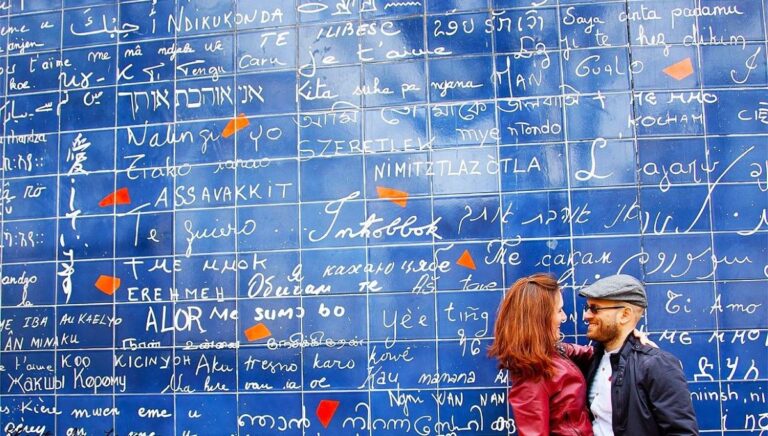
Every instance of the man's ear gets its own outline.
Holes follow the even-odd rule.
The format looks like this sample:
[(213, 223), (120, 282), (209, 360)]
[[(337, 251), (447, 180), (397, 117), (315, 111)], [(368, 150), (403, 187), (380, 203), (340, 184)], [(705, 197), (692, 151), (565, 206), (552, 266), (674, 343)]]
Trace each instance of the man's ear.
[(635, 322), (635, 314), (632, 308), (628, 306), (620, 310), (619, 319), (620, 324), (629, 324)]

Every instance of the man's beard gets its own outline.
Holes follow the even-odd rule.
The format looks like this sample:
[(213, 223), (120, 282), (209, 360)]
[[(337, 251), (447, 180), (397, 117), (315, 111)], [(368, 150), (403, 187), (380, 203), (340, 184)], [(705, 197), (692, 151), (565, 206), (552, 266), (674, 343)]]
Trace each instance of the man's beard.
[(592, 340), (602, 343), (607, 343), (613, 340), (618, 337), (620, 333), (618, 326), (616, 322), (608, 324), (602, 321), (602, 323), (594, 325), (592, 331), (588, 330), (587, 337)]

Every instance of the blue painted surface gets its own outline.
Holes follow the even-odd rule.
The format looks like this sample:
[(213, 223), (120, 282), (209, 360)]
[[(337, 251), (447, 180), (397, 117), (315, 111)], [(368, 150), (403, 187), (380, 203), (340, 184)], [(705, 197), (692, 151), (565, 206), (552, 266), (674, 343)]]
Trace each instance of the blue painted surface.
[[(681, 358), (701, 429), (710, 434), (757, 434), (764, 430), (768, 387), (768, 17), (766, 0), (631, 0), (627, 1), (433, 0), (406, 2), (375, 0), (0, 0), (0, 154), (0, 426), (5, 434), (290, 434), (514, 434), (514, 417), (506, 405), (507, 377), (484, 353), (492, 340), (495, 311), (505, 291), (519, 276), (548, 270), (561, 281), (568, 320), (562, 328), (567, 340), (586, 343), (577, 289), (606, 275), (624, 271), (647, 281), (650, 305), (643, 323), (653, 340)], [(249, 338), (250, 329), (261, 324), (270, 331), (265, 337)], [(104, 201), (109, 194), (128, 191), (117, 205)], [(326, 422), (317, 414), (320, 405), (336, 411)], [(110, 290), (102, 275), (119, 279)], [(469, 254), (474, 264), (456, 262)]]

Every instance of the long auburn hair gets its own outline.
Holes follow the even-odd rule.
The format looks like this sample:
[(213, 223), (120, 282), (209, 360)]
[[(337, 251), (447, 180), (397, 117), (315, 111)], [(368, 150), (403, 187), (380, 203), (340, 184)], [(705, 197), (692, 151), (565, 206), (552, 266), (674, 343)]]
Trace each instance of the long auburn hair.
[(499, 308), (495, 325), (495, 338), (487, 354), (498, 359), (500, 368), (506, 368), (514, 379), (521, 380), (547, 378), (551, 378), (554, 372), (552, 356), (560, 339), (552, 327), (553, 314), (556, 309), (557, 297), (560, 289), (555, 278), (548, 274), (539, 273), (517, 280), (508, 291)]

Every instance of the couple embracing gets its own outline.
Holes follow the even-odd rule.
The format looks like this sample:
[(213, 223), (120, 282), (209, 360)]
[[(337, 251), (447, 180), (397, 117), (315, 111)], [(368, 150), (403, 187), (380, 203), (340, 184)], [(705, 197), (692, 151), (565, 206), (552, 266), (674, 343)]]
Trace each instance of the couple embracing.
[(583, 346), (560, 342), (560, 324), (566, 320), (560, 287), (552, 275), (536, 274), (516, 281), (501, 303), (495, 326), (495, 339), (488, 353), (499, 360), (499, 365), (509, 371), (511, 385), (508, 395), (519, 434), (523, 436), (534, 435), (698, 435), (698, 428), (689, 393), (680, 363), (673, 355), (659, 349), (635, 328), (648, 305), (644, 285), (632, 276), (616, 275), (604, 278), (581, 290), (580, 295), (587, 298), (583, 316), (588, 325), (587, 336), (596, 346)]

